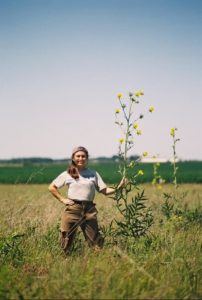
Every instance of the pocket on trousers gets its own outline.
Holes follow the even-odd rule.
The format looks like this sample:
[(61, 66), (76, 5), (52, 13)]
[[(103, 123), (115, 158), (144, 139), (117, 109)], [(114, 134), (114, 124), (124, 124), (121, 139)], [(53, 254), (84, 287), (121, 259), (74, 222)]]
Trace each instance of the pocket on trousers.
[(65, 207), (64, 211), (70, 211), (74, 212), (75, 210), (75, 212), (80, 210), (80, 208), (77, 204), (73, 203), (75, 204), (69, 204), (65, 205)]
[(85, 215), (86, 216), (86, 220), (90, 220), (97, 219), (97, 214), (98, 212), (96, 208), (95, 207), (95, 203), (90, 210), (89, 208), (89, 212), (88, 210)]

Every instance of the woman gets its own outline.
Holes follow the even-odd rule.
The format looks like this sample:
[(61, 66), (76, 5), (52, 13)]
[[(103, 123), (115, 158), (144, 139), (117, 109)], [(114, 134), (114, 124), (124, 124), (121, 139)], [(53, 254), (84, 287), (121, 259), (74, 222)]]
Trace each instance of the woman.
[[(65, 252), (68, 253), (74, 239), (77, 228), (80, 226), (84, 234), (86, 240), (90, 246), (102, 247), (104, 241), (102, 236), (100, 235), (97, 220), (97, 211), (93, 202), (95, 195), (95, 190), (105, 195), (109, 195), (115, 192), (115, 189), (106, 186), (99, 174), (95, 171), (87, 168), (88, 158), (89, 157), (87, 149), (81, 146), (80, 146), (73, 149), (72, 156), (72, 161), (67, 171), (60, 174), (49, 186), (49, 191), (61, 202), (66, 205), (66, 207), (62, 215), (61, 224), (61, 245)], [(64, 198), (58, 190), (66, 184), (68, 187), (68, 197)], [(125, 184), (125, 179), (122, 179), (118, 187), (119, 188)]]

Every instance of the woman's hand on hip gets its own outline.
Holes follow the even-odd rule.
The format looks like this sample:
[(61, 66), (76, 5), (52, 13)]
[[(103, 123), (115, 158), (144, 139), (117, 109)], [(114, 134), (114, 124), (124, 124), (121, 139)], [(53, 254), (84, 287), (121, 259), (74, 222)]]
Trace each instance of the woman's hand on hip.
[(63, 203), (66, 205), (73, 205), (74, 203), (74, 201), (70, 199), (66, 198), (62, 198), (61, 201)]

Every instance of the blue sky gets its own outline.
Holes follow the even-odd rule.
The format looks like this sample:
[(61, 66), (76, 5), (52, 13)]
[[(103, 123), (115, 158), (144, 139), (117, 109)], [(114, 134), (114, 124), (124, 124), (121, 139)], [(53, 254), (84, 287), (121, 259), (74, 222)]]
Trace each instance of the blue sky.
[(202, 143), (200, 131), (200, 123), (202, 107), (201, 95), (202, 77), (202, 1), (170, 0), (156, 0), (60, 1), (48, 1), (38, 0), (20, 1), (0, 1), (0, 131), (1, 135), (0, 158), (39, 156), (58, 158), (70, 156), (72, 148), (77, 145), (87, 146), (92, 157), (103, 155), (109, 156), (117, 153), (120, 132), (114, 123), (114, 110), (118, 107), (116, 96), (120, 91), (125, 95), (129, 92), (143, 87), (145, 94), (139, 109), (143, 111), (152, 104), (155, 108), (155, 113), (147, 116), (141, 121), (142, 136), (138, 138), (134, 149), (130, 155), (147, 150), (151, 155), (157, 154), (168, 159), (171, 155), (171, 139), (169, 135), (170, 127), (178, 127), (178, 135), (181, 139), (177, 147), (178, 156), (183, 159), (202, 159)]

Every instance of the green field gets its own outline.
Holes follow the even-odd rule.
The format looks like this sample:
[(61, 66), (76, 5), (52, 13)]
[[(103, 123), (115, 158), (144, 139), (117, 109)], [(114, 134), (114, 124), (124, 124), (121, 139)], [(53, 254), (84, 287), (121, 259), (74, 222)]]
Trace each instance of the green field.
[[(184, 184), (180, 186), (177, 193), (187, 192), (187, 196), (181, 200), (180, 204), (183, 209), (184, 213), (181, 217), (174, 216), (167, 220), (162, 213), (163, 192), (173, 192), (173, 186), (164, 184), (163, 189), (159, 190), (149, 184), (144, 184), (143, 187), (148, 198), (148, 205), (152, 207), (154, 218), (154, 222), (148, 235), (135, 240), (125, 239), (120, 235), (115, 242), (110, 235), (105, 232), (114, 217), (120, 218), (113, 200), (97, 193), (95, 201), (98, 212), (99, 223), (106, 235), (104, 248), (100, 252), (96, 252), (85, 245), (82, 234), (78, 233), (73, 252), (66, 258), (61, 251), (58, 239), (60, 216), (64, 206), (47, 192), (47, 185), (30, 185), (0, 185), (1, 202), (0, 209), (1, 226), (0, 231), (0, 299), (202, 299), (201, 268), (201, 258), (202, 238), (201, 225), (202, 221), (200, 204), (202, 195), (202, 184)], [(56, 175), (53, 171), (46, 179), (48, 181)]]
[[(14, 166), (5, 166), (0, 167), (0, 183), (39, 183), (39, 184), (51, 182), (59, 173), (67, 169), (67, 165), (49, 164), (45, 165), (36, 165)], [(179, 168), (178, 171), (178, 183), (202, 183), (202, 161), (186, 161), (184, 162), (180, 162), (177, 164)], [(113, 162), (104, 163), (90, 164), (89, 167), (91, 167), (99, 172), (107, 183), (115, 183), (121, 178), (117, 172), (118, 168), (118, 164)], [(140, 183), (147, 182), (151, 182), (153, 177), (153, 164), (142, 164), (137, 165), (136, 169), (144, 169), (144, 175), (138, 179)], [(171, 182), (172, 178), (172, 167), (170, 163), (161, 164), (159, 171), (161, 175), (167, 182)]]

